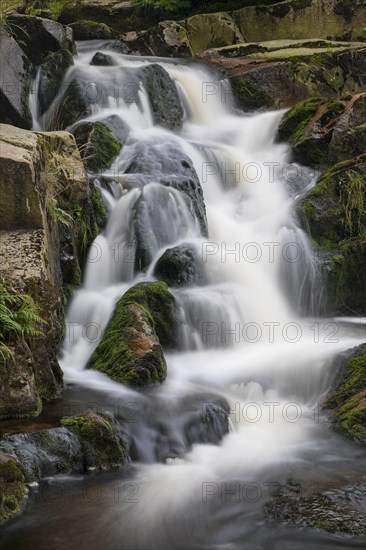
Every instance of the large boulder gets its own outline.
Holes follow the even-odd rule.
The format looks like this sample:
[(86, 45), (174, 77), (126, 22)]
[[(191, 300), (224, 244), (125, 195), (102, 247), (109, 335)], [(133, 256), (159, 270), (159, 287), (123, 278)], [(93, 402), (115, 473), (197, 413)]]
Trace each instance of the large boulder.
[(333, 424), (336, 429), (350, 438), (365, 445), (366, 443), (366, 345), (364, 344), (344, 353), (338, 360), (338, 373), (335, 383), (323, 406), (330, 411)]
[(32, 64), (24, 52), (12, 36), (9, 35), (4, 29), (0, 29), (0, 63), (1, 67), (0, 76), (0, 122), (10, 124), (14, 124), (22, 128), (29, 129), (32, 127), (32, 117), (29, 106), (29, 94), (32, 68)]
[(175, 318), (175, 301), (163, 282), (156, 283), (142, 283), (130, 289), (118, 302), (113, 315), (102, 340), (90, 360), (89, 367), (107, 374), (113, 379), (126, 385), (139, 386), (163, 382), (166, 377), (166, 363), (162, 347), (170, 348), (176, 344)]
[(366, 155), (360, 157), (339, 163), (324, 173), (314, 188), (306, 195), (301, 204), (299, 213), (303, 224), (316, 246), (321, 247), (325, 259), (323, 271), (327, 289), (325, 309), (325, 313), (349, 313), (366, 314), (366, 299), (364, 290), (366, 283), (366, 253), (365, 238), (366, 216), (365, 212), (366, 196)]
[(183, 122), (183, 108), (175, 83), (166, 71), (159, 65), (153, 64), (143, 68), (142, 73), (142, 79), (149, 98), (154, 124), (175, 132), (181, 130)]
[(48, 19), (26, 15), (14, 15), (8, 18), (8, 22), (12, 29), (12, 32), (18, 43), (22, 44), (22, 46), (27, 55), (34, 64), (39, 65), (49, 52), (55, 52), (64, 49), (73, 49), (73, 45), (70, 41), (70, 38), (63, 25), (56, 21)]
[(244, 36), (233, 17), (231, 13), (223, 13), (205, 14), (201, 14), (193, 16), (178, 23), (185, 29), (191, 48), (195, 54), (199, 54), (210, 48), (215, 48), (245, 42)]
[(365, 121), (366, 103), (366, 93), (334, 100), (324, 100), (317, 98), (308, 99), (296, 106), (285, 114), (278, 131), (279, 137), (282, 141), (286, 141), (291, 144), (294, 160), (299, 163), (315, 167), (326, 167), (332, 164), (361, 154), (365, 151), (366, 127)]
[(26, 294), (33, 301), (46, 325), (39, 327), (42, 334), (27, 335), (27, 345), (23, 344), (22, 338), (12, 334), (9, 342), (2, 342), (14, 352), (0, 356), (0, 417), (36, 416), (40, 410), (40, 398), (51, 399), (59, 396), (62, 388), (62, 375), (57, 358), (62, 337), (62, 326), (64, 302), (71, 288), (80, 283), (81, 269), (88, 247), (99, 232), (100, 206), (95, 190), (91, 189), (73, 136), (64, 132), (46, 133), (36, 133), (5, 125), (0, 125), (0, 167), (2, 175), (0, 187), (0, 246), (1, 272), (6, 288), (21, 302)]

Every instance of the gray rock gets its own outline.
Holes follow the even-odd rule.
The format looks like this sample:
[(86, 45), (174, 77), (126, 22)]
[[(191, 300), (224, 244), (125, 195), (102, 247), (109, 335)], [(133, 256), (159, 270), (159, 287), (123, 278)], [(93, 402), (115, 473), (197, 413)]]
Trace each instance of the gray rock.
[(24, 52), (13, 38), (4, 29), (0, 31), (0, 63), (1, 67), (0, 76), (0, 121), (6, 123), (15, 125), (25, 129), (30, 129), (32, 126), (32, 118), (28, 102), (30, 84), (32, 67), (31, 63)]
[(70, 49), (70, 33), (67, 34), (63, 25), (56, 21), (51, 20), (38, 17), (23, 15), (15, 15), (8, 19), (13, 28), (13, 32), (18, 43), (22, 44), (23, 49), (34, 64), (39, 65), (49, 52), (54, 52), (64, 48)]
[(159, 65), (152, 64), (142, 69), (142, 77), (149, 99), (152, 110), (154, 124), (165, 128), (172, 131), (177, 132), (182, 128), (184, 112), (178, 92), (174, 82), (167, 72)]

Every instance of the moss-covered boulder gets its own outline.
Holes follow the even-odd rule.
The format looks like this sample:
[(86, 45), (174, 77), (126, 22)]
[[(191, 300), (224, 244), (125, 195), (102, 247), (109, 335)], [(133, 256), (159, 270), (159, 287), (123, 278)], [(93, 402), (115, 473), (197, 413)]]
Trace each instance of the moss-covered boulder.
[(153, 383), (163, 382), (166, 377), (166, 364), (163, 351), (163, 347), (167, 348), (174, 347), (176, 343), (175, 310), (175, 303), (174, 298), (169, 292), (166, 284), (162, 282), (155, 283), (141, 283), (131, 288), (118, 302), (114, 313), (103, 338), (90, 360), (89, 367), (107, 374), (113, 379), (124, 384), (135, 386), (141, 386)]
[(357, 95), (337, 100), (331, 100), (325, 101), (319, 98), (312, 98), (298, 104), (285, 114), (278, 130), (280, 141), (286, 141), (291, 144), (294, 160), (299, 163), (315, 167), (326, 167), (335, 162), (339, 162), (364, 153), (366, 142), (366, 127), (365, 123), (366, 101), (366, 94), (357, 94)]
[(327, 258), (324, 267), (324, 275), (327, 291), (325, 309), (327, 313), (351, 312), (363, 315), (366, 311), (366, 298), (364, 289), (366, 285), (366, 243), (365, 238), (366, 216), (366, 155), (334, 165), (331, 169), (324, 173), (316, 185), (303, 200), (299, 212), (303, 225), (315, 243), (324, 250)]
[(71, 52), (67, 49), (63, 49), (49, 54), (43, 62), (40, 69), (38, 93), (38, 97), (40, 112), (41, 115), (48, 109), (59, 92), (66, 71), (74, 62)]
[(111, 165), (118, 155), (121, 149), (122, 143), (115, 138), (110, 128), (103, 122), (82, 122), (75, 127), (73, 132), (85, 165), (90, 170), (94, 172), (102, 171)]
[(0, 63), (1, 67), (0, 76), (0, 122), (10, 124), (14, 124), (22, 128), (29, 129), (32, 127), (32, 117), (29, 106), (29, 94), (32, 71), (32, 64), (24, 52), (14, 39), (4, 28), (0, 28)]
[(73, 29), (74, 37), (77, 40), (106, 40), (111, 39), (115, 37), (117, 33), (113, 30), (107, 25), (103, 23), (99, 23), (95, 21), (85, 20), (78, 20), (68, 26)]
[(366, 444), (366, 343), (342, 355), (339, 361), (339, 370), (334, 387), (325, 402), (324, 407), (330, 410), (331, 414), (331, 418), (336, 429), (355, 441)]
[(203, 284), (205, 279), (203, 264), (198, 252), (193, 246), (181, 245), (174, 248), (167, 249), (157, 262), (155, 267), (154, 274), (157, 278), (163, 281), (169, 286), (190, 286)]
[(21, 512), (25, 504), (27, 496), (27, 490), (23, 473), (19, 466), (18, 462), (11, 456), (4, 453), (0, 452), (0, 523), (8, 519), (12, 516)]
[(106, 414), (98, 413), (89, 413), (84, 415), (65, 418), (61, 421), (62, 425), (68, 428), (72, 433), (76, 434), (81, 442), (84, 465), (85, 469), (96, 468), (102, 468), (104, 469), (123, 465), (125, 458), (125, 452), (112, 417)]

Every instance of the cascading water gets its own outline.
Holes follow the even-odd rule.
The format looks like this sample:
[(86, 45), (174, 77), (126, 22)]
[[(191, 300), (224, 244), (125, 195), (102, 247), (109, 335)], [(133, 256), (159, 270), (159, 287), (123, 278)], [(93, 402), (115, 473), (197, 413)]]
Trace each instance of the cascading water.
[[(89, 66), (96, 49), (83, 46), (65, 79), (77, 77), (93, 83), (99, 94), (88, 120), (102, 120), (113, 114), (129, 127), (129, 135), (119, 157), (102, 178), (112, 183), (101, 188), (109, 213), (108, 225), (90, 249), (83, 283), (71, 300), (66, 325), (75, 327), (73, 339), (65, 338), (61, 361), (66, 380), (109, 394), (126, 396), (150, 410), (132, 434), (137, 462), (130, 475), (138, 497), (108, 501), (98, 511), (80, 512), (78, 525), (88, 525), (81, 536), (78, 529), (72, 529), (72, 539), (79, 548), (98, 548), (92, 537), (99, 537), (99, 547), (135, 549), (158, 548), (263, 548), (272, 543), (272, 529), (257, 533), (263, 523), (262, 506), (269, 497), (263, 488), (300, 474), (307, 480), (315, 467), (325, 476), (335, 460), (333, 450), (339, 443), (317, 416), (318, 406), (334, 375), (331, 368), (333, 356), (362, 342), (362, 325), (338, 325), (335, 320), (317, 319), (321, 290), (315, 259), (304, 233), (298, 226), (293, 208), (302, 193), (314, 183), (316, 175), (307, 169), (288, 164), (288, 147), (274, 142), (281, 111), (245, 116), (235, 111), (226, 86), (215, 79), (212, 93), (202, 96), (214, 77), (204, 67), (183, 65), (171, 60), (134, 58), (108, 51), (116, 65), (112, 67)], [(167, 248), (184, 243), (195, 248), (205, 272), (201, 285), (172, 290), (181, 311), (181, 350), (167, 355), (168, 379), (162, 386), (143, 395), (128, 389), (85, 367), (112, 314), (116, 303), (126, 290), (138, 282), (152, 280), (156, 262)], [(180, 432), (187, 399), (201, 394), (229, 403), (231, 430), (219, 445), (197, 444), (188, 452), (180, 453)], [(184, 125), (179, 135), (155, 126), (146, 90), (140, 79), (141, 69), (153, 63), (159, 63), (176, 83), (184, 112)], [(176, 183), (175, 163), (188, 157), (201, 183), (206, 204), (209, 237), (204, 236), (199, 216)], [(235, 483), (260, 485), (263, 493), (256, 499), (239, 497), (231, 490)], [(97, 339), (86, 341), (82, 328), (93, 323), (101, 329)], [(130, 84), (139, 88), (135, 101), (128, 101), (124, 95)], [(344, 444), (342, 468), (353, 459), (353, 452)], [(47, 128), (53, 115), (52, 108), (36, 123)], [(138, 263), (137, 245), (143, 241), (143, 266)], [(155, 454), (149, 451), (149, 440), (160, 450)], [(302, 548), (295, 543), (283, 547)], [(98, 514), (98, 526), (92, 524)], [(131, 161), (138, 168), (131, 171)], [(112, 479), (105, 486), (114, 487)]]

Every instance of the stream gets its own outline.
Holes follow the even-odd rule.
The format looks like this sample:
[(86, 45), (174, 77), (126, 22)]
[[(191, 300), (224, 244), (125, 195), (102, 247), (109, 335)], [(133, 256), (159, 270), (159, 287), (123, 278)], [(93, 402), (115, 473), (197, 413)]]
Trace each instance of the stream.
[[(172, 59), (132, 57), (105, 49), (102, 43), (82, 41), (66, 79), (76, 76), (102, 92), (93, 104), (89, 122), (118, 116), (128, 129), (128, 137), (113, 165), (95, 179), (108, 211), (108, 223), (90, 249), (81, 287), (74, 292), (68, 308), (65, 339), (60, 361), (66, 386), (62, 402), (48, 405), (39, 422), (54, 426), (61, 416), (95, 410), (111, 411), (121, 423), (129, 451), (129, 461), (121, 470), (48, 478), (33, 488), (24, 514), (3, 526), (1, 547), (29, 549), (128, 550), (298, 549), (365, 548), (366, 539), (284, 527), (270, 522), (264, 515), (264, 505), (284, 488), (305, 495), (366, 481), (365, 451), (333, 432), (320, 406), (336, 375), (335, 359), (340, 353), (365, 341), (365, 320), (353, 318), (335, 319), (320, 317), (323, 294), (319, 255), (313, 250), (296, 217), (296, 203), (316, 183), (316, 172), (291, 163), (289, 146), (276, 142), (276, 133), (283, 111), (246, 114), (236, 111), (228, 85), (209, 66)], [(87, 369), (89, 358), (98, 344), (120, 297), (136, 283), (154, 280), (155, 264), (167, 249), (179, 246), (192, 248), (200, 260), (201, 275), (198, 285), (171, 288), (179, 308), (178, 350), (167, 353), (168, 376), (164, 385), (137, 391), (110, 380), (106, 375)], [(184, 123), (178, 134), (154, 125), (152, 111), (140, 71), (153, 63), (162, 66), (174, 81), (179, 94)], [(202, 186), (207, 215), (208, 237), (203, 234), (201, 220), (178, 186), (169, 184), (182, 178), (182, 159), (189, 158)], [(31, 98), (35, 130), (46, 129), (62, 94), (42, 117), (38, 116), (36, 95)], [(112, 57), (114, 66), (93, 66), (89, 63), (98, 50)], [(145, 265), (136, 270), (137, 242), (143, 228)], [(196, 417), (203, 411), (208, 414), (208, 430), (203, 431)], [(226, 407), (230, 409), (228, 434), (224, 429)], [(85, 338), (85, 326), (95, 330), (96, 336)]]

